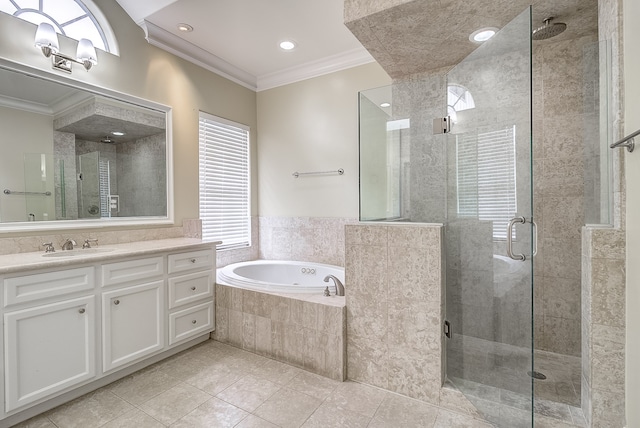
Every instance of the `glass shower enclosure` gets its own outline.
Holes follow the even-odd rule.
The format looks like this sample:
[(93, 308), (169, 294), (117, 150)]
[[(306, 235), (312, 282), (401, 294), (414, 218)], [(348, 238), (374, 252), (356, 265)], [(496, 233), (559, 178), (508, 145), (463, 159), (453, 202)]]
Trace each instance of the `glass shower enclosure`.
[(532, 158), (532, 77), (531, 12), (528, 8), (520, 15), (448, 72), (433, 72), (360, 94), (360, 220), (365, 221), (388, 221), (442, 223), (444, 227), (444, 246), (446, 270), (446, 321), (446, 379), (461, 391), (487, 420), (499, 426), (533, 426), (533, 258), (536, 244), (533, 211)]

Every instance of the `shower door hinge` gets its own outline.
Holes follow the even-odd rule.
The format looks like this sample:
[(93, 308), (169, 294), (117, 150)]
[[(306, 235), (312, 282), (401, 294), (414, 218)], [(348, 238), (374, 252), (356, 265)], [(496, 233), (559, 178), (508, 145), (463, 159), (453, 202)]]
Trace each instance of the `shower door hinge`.
[(435, 118), (433, 121), (433, 134), (435, 135), (440, 134), (451, 133), (451, 120), (449, 116), (439, 118)]
[(444, 333), (447, 338), (451, 338), (452, 337), (451, 328), (449, 321), (444, 320)]

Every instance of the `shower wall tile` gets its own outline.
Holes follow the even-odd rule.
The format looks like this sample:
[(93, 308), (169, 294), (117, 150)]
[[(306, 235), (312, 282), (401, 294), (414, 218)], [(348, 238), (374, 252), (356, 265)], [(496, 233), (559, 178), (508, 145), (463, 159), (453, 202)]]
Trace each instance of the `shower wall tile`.
[(258, 250), (256, 258), (274, 260), (289, 260), (325, 263), (344, 267), (344, 225), (350, 223), (355, 223), (358, 219), (344, 218), (298, 217), (259, 217), (257, 225), (259, 238)]
[(442, 226), (419, 224), (359, 224), (346, 226), (345, 241), (346, 249), (345, 270), (347, 309), (347, 358), (349, 378), (432, 403), (439, 403), (443, 374), (443, 360), (442, 321), (443, 317)]
[(319, 303), (313, 300), (301, 300), (291, 297), (265, 293), (216, 284), (216, 328), (213, 339), (299, 367), (320, 375), (341, 381), (346, 380), (346, 312), (343, 297), (335, 297), (325, 303)]

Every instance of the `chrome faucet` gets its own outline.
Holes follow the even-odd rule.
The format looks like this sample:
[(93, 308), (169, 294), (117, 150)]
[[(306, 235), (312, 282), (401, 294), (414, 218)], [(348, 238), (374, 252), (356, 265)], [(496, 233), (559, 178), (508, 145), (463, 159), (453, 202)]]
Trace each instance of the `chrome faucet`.
[(345, 290), (344, 286), (340, 280), (340, 279), (333, 275), (328, 275), (324, 278), (324, 282), (329, 282), (329, 279), (333, 279), (334, 283), (335, 283), (336, 293), (337, 296), (344, 296), (345, 294)]
[(62, 245), (62, 250), (73, 250), (75, 245), (78, 245), (75, 243), (77, 242), (72, 239), (68, 238)]
[(87, 240), (86, 238), (82, 246), (83, 249), (87, 249), (91, 248), (91, 244), (92, 242), (97, 245), (98, 243), (98, 239), (88, 238)]

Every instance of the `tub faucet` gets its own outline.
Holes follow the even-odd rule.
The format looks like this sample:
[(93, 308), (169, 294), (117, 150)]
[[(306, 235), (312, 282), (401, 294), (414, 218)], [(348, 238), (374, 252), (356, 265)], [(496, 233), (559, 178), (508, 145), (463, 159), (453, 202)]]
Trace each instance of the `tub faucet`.
[(345, 294), (345, 290), (344, 286), (340, 280), (340, 279), (333, 275), (328, 275), (324, 278), (324, 282), (329, 282), (329, 279), (333, 279), (336, 289), (336, 295), (339, 296), (344, 296)]
[(69, 238), (70, 239), (66, 239), (66, 240), (62, 245), (62, 250), (73, 250), (75, 245), (77, 245), (75, 241), (74, 240)]

